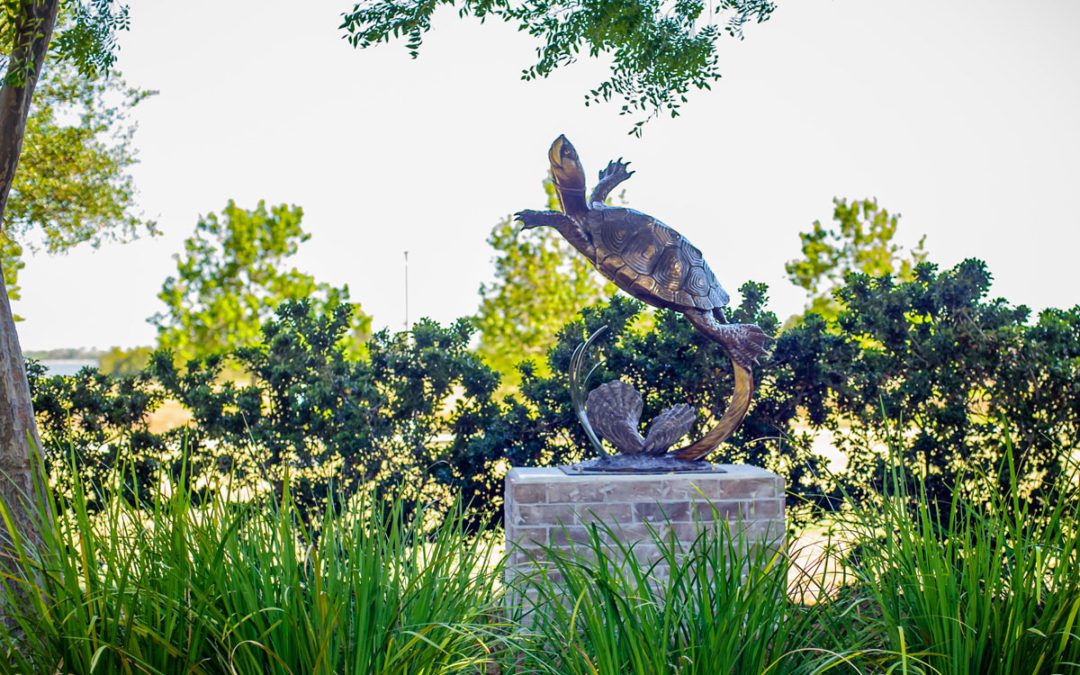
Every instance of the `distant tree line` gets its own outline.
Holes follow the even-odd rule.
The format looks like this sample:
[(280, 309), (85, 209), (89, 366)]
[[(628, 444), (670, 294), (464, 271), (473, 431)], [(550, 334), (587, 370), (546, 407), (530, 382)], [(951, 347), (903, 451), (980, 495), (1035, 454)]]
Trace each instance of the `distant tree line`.
[(104, 353), (96, 349), (74, 348), (56, 348), (58, 349), (40, 350), (29, 350), (24, 352), (24, 356), (29, 359), (40, 360), (98, 360)]

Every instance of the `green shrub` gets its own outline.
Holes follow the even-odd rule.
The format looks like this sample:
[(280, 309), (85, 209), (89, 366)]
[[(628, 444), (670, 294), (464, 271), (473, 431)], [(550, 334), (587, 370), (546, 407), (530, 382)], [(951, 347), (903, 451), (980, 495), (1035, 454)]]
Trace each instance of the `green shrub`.
[(285, 303), (278, 308), (276, 319), (264, 325), (262, 343), (236, 351), (233, 358), (253, 379), (247, 386), (219, 380), (222, 358), (190, 362), (184, 370), (177, 369), (169, 353), (157, 352), (149, 370), (165, 390), (193, 412), (195, 425), (184, 433), (195, 457), (213, 456), (209, 469), (224, 466), (233, 471), (270, 480), (279, 493), (283, 471), (292, 472), (294, 495), (302, 508), (320, 510), (328, 496), (331, 477), (343, 497), (370, 489), (405, 501), (408, 509), (427, 503), (449, 503), (452, 491), (469, 500), (491, 479), (490, 470), (471, 464), (472, 458), (460, 450), (472, 429), (483, 429), (486, 418), (498, 411), (491, 398), (499, 379), (467, 348), (473, 329), (462, 320), (446, 328), (426, 319), (416, 323), (410, 333), (377, 332), (368, 343), (368, 359), (351, 359), (341, 339), (349, 329), (349, 309), (343, 305), (321, 315), (306, 303)]
[[(179, 368), (169, 351), (155, 352), (147, 370), (135, 377), (112, 378), (87, 368), (74, 377), (45, 377), (40, 367), (32, 368), (31, 384), (50, 471), (63, 490), (71, 490), (68, 457), (74, 451), (76, 471), (83, 479), (110, 475), (112, 466), (129, 465), (132, 480), (146, 491), (163, 478), (174, 483), (184, 481), (202, 500), (227, 476), (250, 487), (281, 493), (284, 473), (291, 473), (293, 497), (302, 514), (314, 513), (316, 522), (328, 498), (372, 491), (402, 501), (407, 510), (434, 504), (444, 509), (456, 494), (479, 505), (498, 489), (492, 466), (501, 456), (495, 445), (478, 452), (475, 439), (482, 436), (500, 410), (493, 397), (499, 378), (468, 349), (472, 329), (466, 320), (444, 327), (426, 319), (416, 323), (410, 333), (377, 332), (368, 343), (366, 359), (355, 359), (347, 349), (351, 307), (340, 305), (320, 314), (306, 302), (281, 304), (276, 319), (263, 326), (261, 344), (235, 351), (229, 360), (222, 356), (194, 360)], [(192, 425), (161, 434), (149, 433), (145, 420), (165, 397), (177, 400), (193, 413)], [(247, 372), (248, 383), (225, 380), (221, 375), (226, 362)], [(471, 515), (474, 527), (489, 514), (476, 512)]]
[[(910, 494), (919, 481), (932, 501), (948, 504), (959, 490), (971, 503), (985, 502), (996, 494), (1015, 493), (1019, 503), (1047, 506), (1045, 498), (1080, 445), (1080, 305), (1069, 310), (1047, 309), (1032, 323), (1030, 309), (987, 297), (992, 277), (981, 261), (968, 260), (945, 272), (926, 262), (916, 267), (914, 280), (897, 284), (892, 278), (851, 274), (838, 294), (846, 307), (834, 328), (853, 348), (838, 365), (843, 376), (839, 386), (830, 387), (829, 396), (834, 411), (825, 422), (834, 429), (847, 424), (849, 432), (836, 435), (837, 443), (849, 458), (849, 484), (857, 496), (866, 494), (860, 487), (888, 484), (889, 460), (901, 461)], [(1006, 438), (1015, 443), (1015, 472), (1000, 471), (1010, 451)], [(891, 433), (885, 420), (895, 425), (897, 433)], [(880, 450), (889, 443), (893, 456)]]
[[(501, 508), (501, 472), (507, 467), (569, 463), (582, 458), (589, 446), (574, 413), (567, 384), (568, 363), (575, 348), (598, 327), (609, 326), (595, 353), (603, 362), (593, 382), (623, 377), (643, 393), (645, 420), (671, 404), (688, 402), (699, 411), (695, 435), (713, 423), (732, 389), (731, 367), (722, 349), (696, 332), (678, 312), (648, 310), (640, 303), (620, 296), (587, 310), (561, 330), (544, 374), (525, 362), (518, 394), (499, 400), (498, 378), (469, 347), (473, 329), (465, 319), (448, 326), (420, 320), (409, 333), (373, 335), (365, 359), (347, 353), (342, 339), (349, 329), (349, 309), (343, 305), (320, 313), (306, 303), (285, 303), (263, 328), (261, 344), (235, 351), (228, 359), (251, 377), (245, 385), (222, 380), (223, 356), (178, 365), (162, 351), (138, 377), (113, 380), (87, 370), (72, 379), (33, 377), (31, 382), (53, 473), (60, 473), (72, 445), (82, 474), (97, 475), (118, 463), (135, 462), (137, 483), (180, 479), (182, 440), (190, 447), (187, 475), (203, 490), (227, 474), (280, 493), (283, 472), (291, 471), (296, 501), (303, 511), (322, 512), (332, 478), (344, 497), (369, 489), (404, 500), (406, 508), (449, 501), (457, 493), (477, 508), (474, 526)], [(947, 503), (958, 490), (972, 503), (985, 502), (991, 493), (1016, 490), (1019, 502), (1039, 510), (1068, 459), (1060, 449), (1080, 447), (1080, 309), (1043, 311), (1034, 324), (1027, 309), (987, 298), (990, 276), (981, 262), (968, 260), (945, 272), (921, 263), (910, 281), (850, 274), (838, 292), (843, 309), (834, 321), (809, 312), (799, 324), (781, 332), (761, 284), (743, 284), (741, 305), (727, 311), (728, 321), (757, 323), (777, 336), (771, 353), (755, 371), (756, 390), (749, 414), (736, 434), (711, 457), (714, 461), (751, 463), (775, 470), (788, 480), (790, 505), (835, 510), (844, 494), (867, 500), (887, 472), (885, 418), (899, 426), (895, 452), (910, 488), (920, 479), (931, 501)], [(195, 415), (192, 427), (161, 436), (147, 432), (144, 417), (165, 396), (177, 399)], [(813, 451), (811, 430), (829, 429), (848, 466), (842, 473), (829, 473), (825, 459)], [(994, 470), (1003, 460), (1006, 434), (1017, 443), (1015, 480)], [(969, 480), (973, 476), (995, 476), (999, 482), (991, 486)]]

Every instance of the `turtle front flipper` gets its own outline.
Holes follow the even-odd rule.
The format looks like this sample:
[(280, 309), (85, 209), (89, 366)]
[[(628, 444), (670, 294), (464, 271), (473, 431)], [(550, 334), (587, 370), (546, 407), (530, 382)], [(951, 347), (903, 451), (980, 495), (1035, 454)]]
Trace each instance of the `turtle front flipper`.
[(565, 227), (570, 219), (561, 212), (550, 210), (541, 211), (533, 210), (523, 210), (514, 214), (514, 219), (522, 223), (522, 229), (532, 229), (537, 227), (548, 226), (554, 227), (559, 230), (560, 226)]
[(634, 172), (627, 170), (629, 162), (624, 163), (621, 159), (611, 161), (607, 167), (600, 172), (598, 182), (594, 188), (590, 198), (590, 204), (598, 203), (602, 204), (606, 201), (612, 190), (631, 176)]
[(531, 229), (546, 226), (554, 227), (573, 246), (591, 261), (595, 262), (595, 248), (587, 232), (574, 220), (565, 214), (555, 211), (522, 210), (514, 214), (514, 219), (522, 223), (522, 229)]

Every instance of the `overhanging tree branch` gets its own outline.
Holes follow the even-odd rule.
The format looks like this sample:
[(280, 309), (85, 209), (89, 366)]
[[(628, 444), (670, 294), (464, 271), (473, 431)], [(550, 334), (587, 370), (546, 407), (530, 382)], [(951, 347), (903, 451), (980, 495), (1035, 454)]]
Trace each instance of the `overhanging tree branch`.
[(431, 29), (431, 17), (440, 6), (456, 7), (459, 16), (496, 17), (539, 39), (537, 62), (523, 71), (522, 78), (528, 80), (549, 76), (556, 68), (575, 62), (582, 52), (593, 58), (604, 53), (612, 56), (611, 77), (586, 94), (586, 105), (622, 98), (621, 114), (639, 117), (630, 132), (639, 136), (645, 123), (665, 111), (675, 117), (691, 89), (708, 89), (720, 76), (716, 44), (723, 33), (741, 40), (745, 23), (766, 21), (776, 6), (768, 0), (543, 0), (363, 0), (343, 15), (342, 30), (353, 47), (364, 48), (403, 37), (412, 56), (417, 56), (424, 34)]

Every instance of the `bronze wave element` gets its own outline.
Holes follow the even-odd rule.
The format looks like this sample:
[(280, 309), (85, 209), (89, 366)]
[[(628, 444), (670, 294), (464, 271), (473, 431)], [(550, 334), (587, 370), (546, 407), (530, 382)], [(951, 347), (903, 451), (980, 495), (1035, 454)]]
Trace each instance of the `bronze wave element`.
[[(543, 226), (553, 227), (603, 274), (625, 292), (655, 307), (671, 309), (682, 313), (701, 333), (722, 346), (732, 361), (736, 388), (719, 423), (702, 438), (670, 453), (660, 444), (681, 428), (682, 432), (667, 443), (672, 444), (693, 424), (692, 410), (664, 411), (644, 439), (637, 431), (640, 395), (610, 382), (590, 394), (586, 407), (599, 424), (585, 425), (593, 441), (593, 426), (625, 455), (645, 454), (693, 462), (703, 460), (737, 429), (749, 408), (753, 384), (752, 367), (764, 353), (764, 346), (771, 338), (755, 324), (728, 324), (722, 310), (730, 299), (698, 250), (679, 233), (653, 217), (629, 208), (608, 206), (604, 203), (612, 190), (632, 175), (622, 160), (610, 161), (587, 199), (584, 168), (573, 145), (561, 134), (549, 149), (549, 161), (561, 211), (522, 211), (514, 215), (528, 229)], [(594, 400), (592, 396), (605, 387), (609, 387)], [(654, 442), (648, 441), (653, 433), (659, 434)]]

